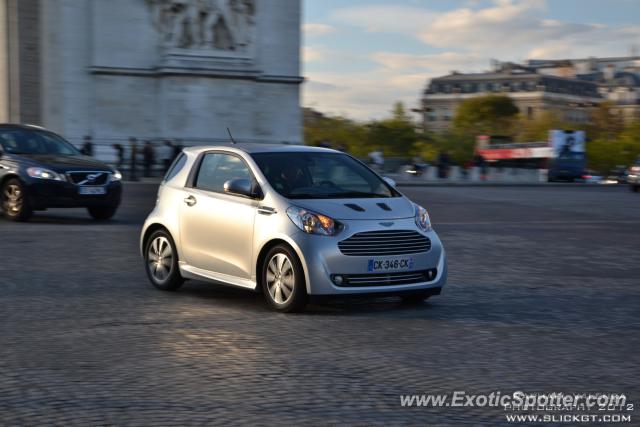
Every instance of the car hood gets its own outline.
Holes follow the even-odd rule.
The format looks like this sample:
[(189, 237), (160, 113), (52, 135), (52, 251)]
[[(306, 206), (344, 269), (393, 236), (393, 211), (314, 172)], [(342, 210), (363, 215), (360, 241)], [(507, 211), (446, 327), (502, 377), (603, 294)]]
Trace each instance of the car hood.
[(111, 171), (112, 169), (107, 165), (90, 157), (79, 155), (75, 156), (55, 155), (19, 155), (18, 157), (31, 163), (35, 166), (46, 168), (58, 172), (65, 172), (77, 170), (104, 171)]
[(386, 220), (408, 218), (415, 216), (414, 204), (405, 197), (394, 197), (392, 198), (375, 198), (367, 199), (363, 198), (333, 199), (329, 200), (325, 199), (312, 200), (306, 199), (298, 199), (290, 200), (292, 205), (313, 211), (330, 217), (339, 220)]

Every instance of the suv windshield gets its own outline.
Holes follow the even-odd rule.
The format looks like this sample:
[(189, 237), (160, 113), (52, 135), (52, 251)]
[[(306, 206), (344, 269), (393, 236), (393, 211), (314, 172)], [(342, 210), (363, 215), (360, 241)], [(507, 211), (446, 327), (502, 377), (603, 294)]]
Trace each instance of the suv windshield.
[(5, 152), (11, 154), (44, 155), (76, 155), (80, 154), (76, 148), (57, 135), (48, 132), (19, 129), (0, 129), (0, 144)]
[(323, 199), (346, 198), (383, 198), (396, 197), (400, 194), (387, 184), (368, 168), (348, 155), (337, 153), (298, 152), (278, 152), (274, 153), (255, 153), (251, 155), (272, 187), (283, 196), (292, 199)]

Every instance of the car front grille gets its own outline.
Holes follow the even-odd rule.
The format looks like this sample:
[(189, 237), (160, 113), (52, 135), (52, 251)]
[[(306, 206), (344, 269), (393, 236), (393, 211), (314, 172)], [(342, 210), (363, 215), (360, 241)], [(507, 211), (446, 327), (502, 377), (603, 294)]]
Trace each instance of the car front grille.
[(95, 186), (106, 185), (110, 181), (111, 173), (102, 171), (78, 171), (76, 172), (68, 172), (67, 176), (70, 182), (77, 185), (86, 186)]
[(431, 243), (430, 239), (416, 231), (408, 230), (400, 230), (398, 231), (388, 230), (383, 231), (365, 232), (358, 233), (338, 243), (338, 247), (343, 254), (349, 256), (383, 256), (412, 254), (426, 252), (431, 249)]
[(404, 285), (428, 282), (433, 281), (437, 276), (437, 268), (427, 270), (407, 272), (385, 273), (356, 274), (350, 275), (340, 275), (341, 279), (340, 285), (337, 283), (335, 274), (332, 278), (337, 287), (360, 287), (387, 286)]

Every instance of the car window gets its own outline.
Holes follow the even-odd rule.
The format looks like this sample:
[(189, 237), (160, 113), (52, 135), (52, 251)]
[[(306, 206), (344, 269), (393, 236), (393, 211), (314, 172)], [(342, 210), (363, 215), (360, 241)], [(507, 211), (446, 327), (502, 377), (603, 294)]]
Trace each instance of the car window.
[(180, 155), (174, 162), (170, 168), (167, 172), (165, 176), (164, 181), (169, 181), (179, 173), (185, 165), (186, 163), (187, 158), (185, 154), (180, 154)]
[(57, 135), (48, 132), (17, 129), (6, 130), (0, 131), (0, 143), (5, 152), (12, 154), (43, 155), (79, 155), (77, 149)]
[(222, 153), (207, 153), (203, 159), (198, 174), (195, 185), (196, 188), (215, 192), (224, 192), (224, 183), (230, 180), (237, 179), (246, 179), (253, 181), (252, 174), (244, 162), (238, 157), (233, 155)]
[(351, 157), (342, 153), (320, 152), (271, 152), (269, 153), (255, 153), (251, 155), (272, 187), (283, 196), (293, 199), (328, 199), (351, 198), (377, 198), (398, 197), (399, 193), (386, 184), (381, 178), (364, 165)]

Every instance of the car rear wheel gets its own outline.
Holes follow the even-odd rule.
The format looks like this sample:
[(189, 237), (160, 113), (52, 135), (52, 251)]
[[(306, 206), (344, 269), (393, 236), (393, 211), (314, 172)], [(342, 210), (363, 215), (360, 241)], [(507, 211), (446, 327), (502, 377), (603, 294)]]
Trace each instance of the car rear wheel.
[(288, 247), (284, 245), (277, 245), (268, 252), (262, 267), (262, 287), (265, 298), (270, 306), (274, 309), (281, 312), (292, 312), (299, 311), (307, 304), (307, 295), (303, 269), (299, 260), (295, 253)]
[(94, 219), (99, 220), (108, 220), (112, 218), (115, 214), (119, 206), (104, 205), (106, 206), (96, 206), (88, 207), (87, 209), (89, 213)]
[(155, 287), (161, 290), (170, 291), (174, 291), (181, 287), (184, 281), (179, 271), (177, 251), (174, 243), (169, 233), (163, 230), (158, 230), (153, 233), (147, 241), (145, 249), (145, 265), (147, 274), (150, 280)]
[(23, 183), (19, 180), (14, 178), (15, 179), (10, 179), (2, 186), (2, 209), (6, 218), (13, 221), (27, 221), (32, 216), (33, 212), (32, 208), (30, 204), (26, 189)]

